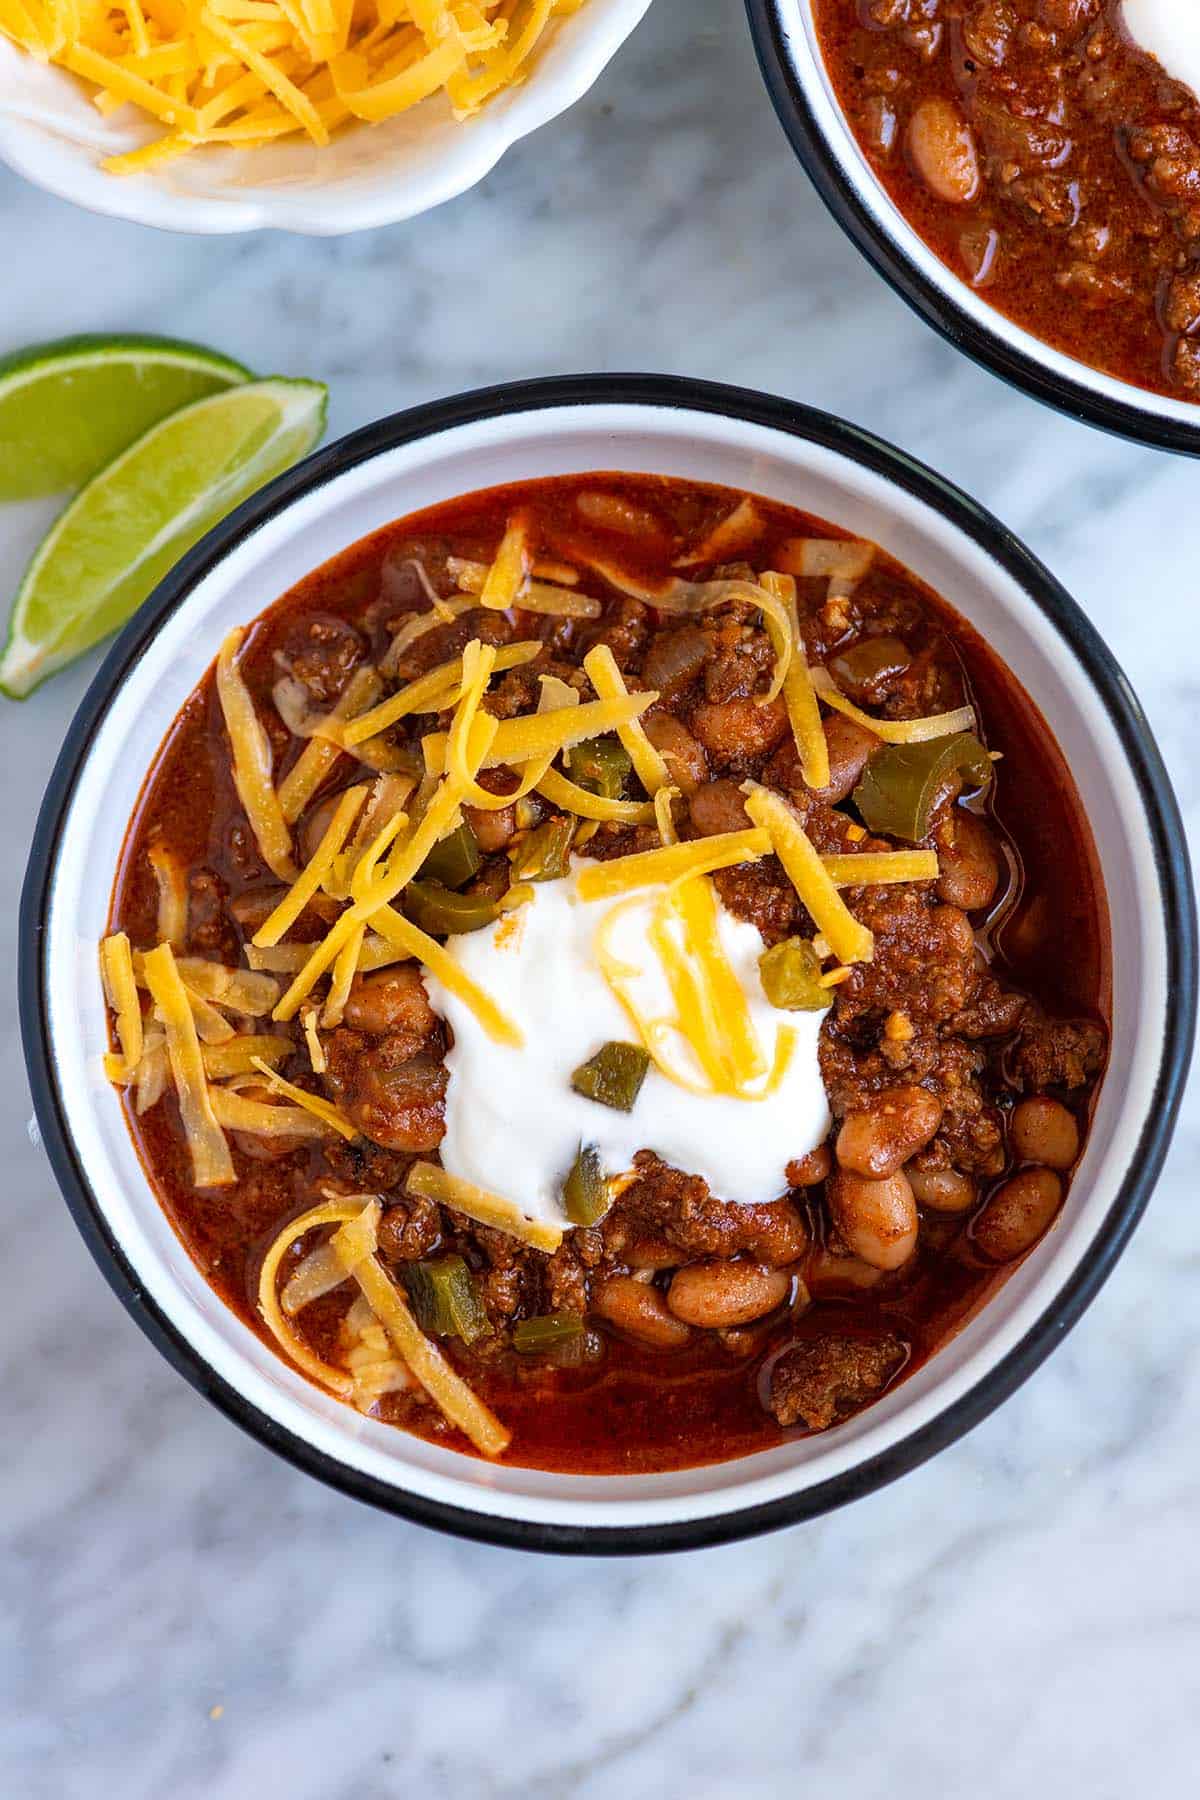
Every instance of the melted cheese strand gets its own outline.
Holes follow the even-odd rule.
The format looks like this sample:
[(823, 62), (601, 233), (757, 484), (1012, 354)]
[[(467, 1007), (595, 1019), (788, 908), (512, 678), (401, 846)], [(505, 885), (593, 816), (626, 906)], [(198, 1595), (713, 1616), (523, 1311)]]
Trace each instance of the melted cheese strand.
[(778, 795), (752, 783), (745, 783), (747, 814), (768, 833), (772, 846), (798, 894), (833, 953), (841, 963), (870, 962), (873, 956), (873, 934), (849, 913), (823, 863), (790, 807)]
[(255, 1057), (251, 1062), (266, 1077), (271, 1091), (286, 1097), (349, 1141), (354, 1141), (360, 1134), (356, 1126), (333, 1104), (310, 1093), (282, 1077), (261, 1058)]
[(868, 714), (843, 695), (827, 670), (819, 666), (812, 669), (811, 678), (820, 700), (860, 725), (887, 744), (901, 744), (923, 742), (963, 731), (974, 731), (977, 717), (972, 707), (964, 706), (944, 713), (906, 720), (883, 719)]
[(234, 628), (223, 641), (216, 665), (217, 690), (232, 751), (234, 781), (238, 795), (265, 862), (281, 880), (292, 882), (296, 876), (289, 829), (272, 784), (272, 759), (269, 743), (235, 659), (244, 637), (242, 628)]
[(104, 938), (100, 947), (102, 981), (109, 1004), (115, 1015), (115, 1028), (121, 1051), (119, 1056), (108, 1053), (103, 1059), (109, 1080), (122, 1086), (135, 1078), (142, 1057), (144, 1039), (141, 1007), (128, 935), (122, 931)]
[(706, 876), (688, 878), (669, 890), (668, 901), (685, 928), (688, 952), (699, 971), (709, 999), (709, 1010), (724, 1051), (723, 1057), (735, 1091), (741, 1091), (767, 1073), (767, 1062), (754, 1029), (745, 994), (719, 938), (716, 902), (712, 884)]
[(165, 1027), (167, 1052), (178, 1099), (181, 1120), (189, 1148), (195, 1185), (202, 1188), (233, 1184), (236, 1176), (230, 1152), (211, 1105), (200, 1044), (188, 999), (171, 947), (164, 944), (147, 953), (143, 961), (144, 975)]
[(571, 812), (583, 818), (603, 822), (613, 821), (628, 824), (652, 823), (657, 817), (653, 800), (641, 802), (613, 799), (587, 791), (553, 768), (547, 770), (535, 784), (537, 791), (563, 811)]
[(334, 1135), (330, 1127), (306, 1109), (290, 1105), (279, 1105), (254, 1099), (228, 1086), (215, 1085), (209, 1088), (210, 1103), (217, 1122), (226, 1129), (241, 1131), (274, 1140), (325, 1141)]
[(157, 841), (148, 848), (147, 856), (154, 873), (159, 892), (156, 928), (157, 941), (170, 943), (174, 949), (181, 950), (186, 943), (188, 926), (188, 890), (186, 873), (178, 858), (165, 844)]
[(203, 1046), (202, 1057), (206, 1075), (210, 1081), (221, 1080), (237, 1075), (249, 1073), (256, 1065), (256, 1059), (273, 1065), (286, 1059), (295, 1047), (289, 1038), (272, 1034), (249, 1034), (232, 1038), (229, 1042)]
[(362, 1196), (351, 1199), (328, 1201), (293, 1220), (280, 1231), (263, 1258), (258, 1285), (258, 1304), (261, 1317), (291, 1361), (312, 1379), (344, 1398), (350, 1398), (354, 1385), (352, 1378), (343, 1370), (325, 1362), (309, 1349), (284, 1317), (277, 1295), (278, 1273), (284, 1257), (295, 1241), (324, 1225), (345, 1223), (357, 1217), (363, 1206)]

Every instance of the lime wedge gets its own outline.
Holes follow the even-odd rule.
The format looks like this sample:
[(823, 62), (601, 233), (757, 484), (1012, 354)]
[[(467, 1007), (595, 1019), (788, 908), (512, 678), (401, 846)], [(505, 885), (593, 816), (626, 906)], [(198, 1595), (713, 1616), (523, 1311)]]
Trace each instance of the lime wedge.
[(185, 405), (251, 379), (249, 369), (199, 346), (163, 338), (142, 337), (78, 336), (37, 345), (0, 360), (0, 501), (28, 499), (76, 490), (160, 420)]
[(326, 391), (321, 383), (271, 378), (237, 387), (179, 410), (143, 435), (78, 494), (45, 537), (28, 568), (14, 604), (7, 645), (0, 663), (0, 691), (22, 699), (47, 677), (122, 625), (182, 555), (234, 507), (306, 454), (318, 440), (324, 427)]

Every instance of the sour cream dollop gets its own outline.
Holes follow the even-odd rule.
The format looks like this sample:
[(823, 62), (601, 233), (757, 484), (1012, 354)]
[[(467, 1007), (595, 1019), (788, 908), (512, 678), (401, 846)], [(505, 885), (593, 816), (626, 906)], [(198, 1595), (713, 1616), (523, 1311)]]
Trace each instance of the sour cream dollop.
[(573, 878), (538, 884), (529, 903), (485, 929), (448, 940), (447, 951), (520, 1028), (525, 1041), (519, 1049), (498, 1044), (486, 1034), (471, 1009), (428, 974), (430, 1002), (453, 1028), (441, 1161), (449, 1172), (514, 1202), (529, 1218), (566, 1226), (560, 1191), (582, 1142), (597, 1146), (606, 1175), (627, 1172), (637, 1151), (649, 1148), (681, 1170), (703, 1177), (717, 1198), (745, 1204), (773, 1201), (786, 1192), (786, 1164), (818, 1147), (829, 1129), (830, 1115), (817, 1057), (821, 1012), (781, 1012), (766, 1001), (757, 967), (763, 944), (758, 929), (718, 908), (719, 939), (747, 999), (749, 1012), (768, 1062), (772, 1061), (781, 1027), (796, 1033), (793, 1051), (778, 1085), (762, 1100), (689, 1092), (651, 1065), (631, 1112), (621, 1113), (574, 1092), (571, 1073), (609, 1041), (635, 1041), (635, 1028), (601, 971), (596, 934), (618, 907), (609, 932), (610, 949), (636, 973), (634, 993), (639, 1009), (650, 1015), (671, 1011), (666, 974), (646, 941), (657, 892), (621, 901), (579, 899)]
[(1200, 97), (1200, 9), (1190, 0), (1124, 0), (1124, 22), (1130, 35), (1138, 46), (1157, 60), (1168, 75), (1188, 86)]

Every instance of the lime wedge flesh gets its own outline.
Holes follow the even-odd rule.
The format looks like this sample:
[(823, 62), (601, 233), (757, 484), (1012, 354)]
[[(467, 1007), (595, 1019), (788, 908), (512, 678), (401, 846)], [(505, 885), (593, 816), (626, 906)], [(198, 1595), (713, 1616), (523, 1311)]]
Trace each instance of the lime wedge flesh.
[(202, 347), (163, 338), (80, 336), (34, 346), (0, 360), (0, 501), (23, 500), (77, 490), (154, 425), (183, 406), (251, 379), (250, 370)]
[(187, 550), (232, 509), (307, 453), (317, 442), (324, 426), (326, 391), (321, 383), (280, 379), (248, 383), (183, 408), (149, 430), (77, 495), (43, 540), (26, 573), (14, 605), (8, 643), (0, 663), (0, 689), (13, 698), (24, 698), (44, 679), (120, 627)]

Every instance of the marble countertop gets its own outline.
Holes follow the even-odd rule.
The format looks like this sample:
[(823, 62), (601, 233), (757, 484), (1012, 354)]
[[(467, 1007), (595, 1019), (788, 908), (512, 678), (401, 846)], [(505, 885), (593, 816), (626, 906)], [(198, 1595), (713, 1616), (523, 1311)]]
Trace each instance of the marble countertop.
[[(1050, 1777), (1060, 1800), (1110, 1800), (1193, 1788), (1200, 1743), (1200, 1367), (1195, 1180), (1200, 1111), (1193, 1098), (1147, 1220), (1099, 1301), (1052, 1360), (992, 1420), (908, 1479), (836, 1516), (756, 1542), (657, 1562), (555, 1562), (454, 1542), (372, 1513), (291, 1470), (224, 1421), (157, 1357), (99, 1278), (32, 1143), (12, 1004), (0, 1006), (0, 1138), (8, 1165), (3, 1231), (3, 1608), (0, 1630), (0, 1790), (18, 1800), (73, 1800), (118, 1790), (132, 1800), (245, 1800), (270, 1790), (300, 1800), (650, 1799), (664, 1791), (720, 1800), (802, 1791), (875, 1800), (936, 1792), (1024, 1800)], [(876, 430), (965, 484), (1045, 557), (1104, 633), (1150, 712), (1191, 828), (1200, 822), (1195, 732), (1200, 676), (1192, 594), (1196, 466), (1126, 446), (1048, 413), (950, 352), (861, 264), (808, 188), (766, 103), (736, 4), (660, 0), (589, 99), (510, 155), (478, 190), (415, 225), (324, 243), (275, 237), (188, 241), (82, 215), (0, 173), (0, 230), (7, 249), (0, 348), (75, 330), (162, 330), (211, 342), (256, 367), (327, 379), (335, 435), (386, 411), (484, 382), (583, 369), (651, 369), (734, 381), (817, 403)], [(0, 932), (11, 947), (22, 864), (43, 783), (95, 664), (90, 661), (0, 717)]]

